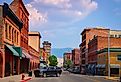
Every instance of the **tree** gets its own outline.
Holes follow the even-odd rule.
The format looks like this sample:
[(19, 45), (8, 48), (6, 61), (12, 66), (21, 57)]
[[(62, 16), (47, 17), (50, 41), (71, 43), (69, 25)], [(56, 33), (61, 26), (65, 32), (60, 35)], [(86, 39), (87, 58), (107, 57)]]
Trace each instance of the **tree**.
[(57, 59), (58, 58), (54, 55), (50, 55), (52, 56), (49, 56), (49, 65), (52, 66), (56, 66), (58, 64)]
[(66, 60), (65, 65), (64, 63), (64, 67), (69, 68), (73, 65), (72, 60)]

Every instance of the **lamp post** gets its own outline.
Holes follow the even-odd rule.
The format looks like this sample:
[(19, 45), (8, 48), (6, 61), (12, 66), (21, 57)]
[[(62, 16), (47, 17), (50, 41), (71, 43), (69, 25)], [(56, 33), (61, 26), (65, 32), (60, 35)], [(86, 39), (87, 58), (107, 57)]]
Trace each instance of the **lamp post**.
[(110, 77), (110, 31), (109, 29), (108, 36), (108, 77)]

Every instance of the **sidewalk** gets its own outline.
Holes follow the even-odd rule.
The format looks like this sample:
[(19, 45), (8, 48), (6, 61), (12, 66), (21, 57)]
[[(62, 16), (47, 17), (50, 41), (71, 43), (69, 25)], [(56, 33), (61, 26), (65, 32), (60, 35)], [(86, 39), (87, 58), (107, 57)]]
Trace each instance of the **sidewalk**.
[(22, 79), (22, 74), (19, 75), (9, 76), (8, 77), (0, 78), (0, 82), (27, 82), (27, 81), (32, 79), (33, 78), (34, 78), (33, 74), (32, 77), (28, 77), (28, 74), (24, 74), (25, 76), (24, 80), (20, 80)]
[(119, 81), (119, 77), (110, 77), (106, 76), (105, 79), (116, 81)]

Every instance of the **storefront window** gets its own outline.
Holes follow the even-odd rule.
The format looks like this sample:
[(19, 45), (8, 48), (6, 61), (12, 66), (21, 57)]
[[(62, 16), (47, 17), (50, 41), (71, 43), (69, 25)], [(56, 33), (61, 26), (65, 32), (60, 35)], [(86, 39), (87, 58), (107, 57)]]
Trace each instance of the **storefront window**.
[(117, 55), (117, 60), (121, 61), (121, 55)]

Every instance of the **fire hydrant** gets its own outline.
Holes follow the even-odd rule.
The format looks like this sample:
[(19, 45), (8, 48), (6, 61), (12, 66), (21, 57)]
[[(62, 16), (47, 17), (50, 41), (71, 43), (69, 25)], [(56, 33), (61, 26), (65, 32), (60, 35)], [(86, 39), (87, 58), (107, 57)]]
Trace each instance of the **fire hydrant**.
[(22, 74), (22, 79), (20, 80), (24, 80), (25, 76), (26, 75)]

